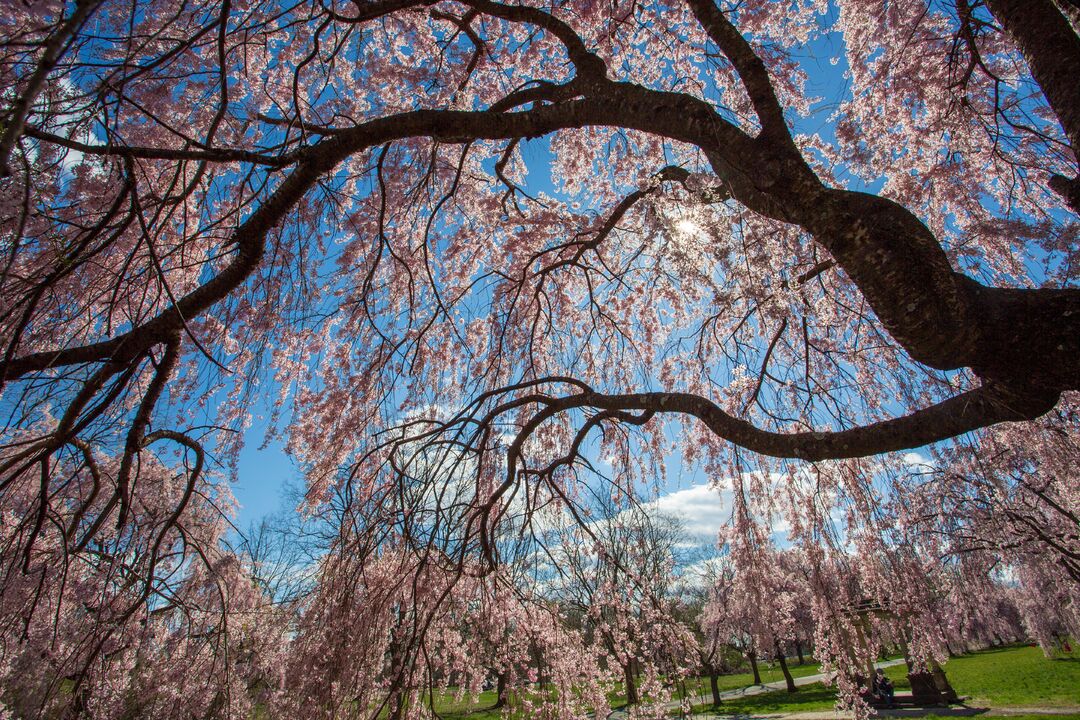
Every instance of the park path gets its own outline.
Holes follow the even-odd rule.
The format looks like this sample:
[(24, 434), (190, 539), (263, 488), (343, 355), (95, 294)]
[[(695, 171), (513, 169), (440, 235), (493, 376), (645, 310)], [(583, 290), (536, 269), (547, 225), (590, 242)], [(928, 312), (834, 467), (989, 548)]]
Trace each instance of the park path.
[[(721, 699), (725, 700), (757, 695), (769, 692), (787, 689), (785, 680), (771, 682), (720, 692)], [(794, 678), (795, 685), (799, 687), (822, 681), (826, 676), (822, 673)], [(875, 667), (889, 667), (905, 663), (904, 658), (875, 662)], [(623, 720), (628, 716), (624, 709), (615, 709), (607, 716), (609, 720)], [(676, 710), (681, 707), (681, 700), (672, 700), (665, 705), (666, 710)], [(693, 718), (715, 718), (718, 714), (710, 713), (694, 715)], [(824, 717), (833, 718), (836, 714), (824, 713), (818, 713)], [(818, 720), (809, 717), (805, 720)], [(803, 712), (800, 717), (808, 714)]]

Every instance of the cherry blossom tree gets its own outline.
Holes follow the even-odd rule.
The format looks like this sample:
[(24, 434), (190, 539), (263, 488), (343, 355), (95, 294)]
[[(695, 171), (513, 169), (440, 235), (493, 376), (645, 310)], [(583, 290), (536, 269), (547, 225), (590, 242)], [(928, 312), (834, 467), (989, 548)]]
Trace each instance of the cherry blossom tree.
[(730, 593), (732, 582), (730, 563), (709, 559), (696, 564), (677, 588), (680, 600), (679, 614), (681, 621), (694, 631), (697, 673), (709, 679), (712, 704), (718, 708), (722, 703), (718, 678), (733, 671), (735, 663), (731, 660), (740, 656), (726, 630), (724, 601)]
[[(963, 635), (981, 640), (996, 640), (1018, 634), (1009, 622), (1018, 608), (1031, 636), (1037, 639), (1047, 653), (1054, 651), (1057, 639), (1076, 635), (1080, 597), (1076, 592), (1080, 571), (1080, 510), (1076, 493), (1078, 458), (1075, 440), (1076, 409), (1068, 402), (1032, 425), (996, 428), (980, 437), (978, 444), (967, 442), (948, 447), (923, 468), (924, 479), (907, 498), (906, 520), (924, 536), (935, 554), (948, 561), (967, 582), (957, 584), (957, 599), (976, 597), (983, 599), (979, 608), (967, 608), (964, 619), (971, 626)], [(1003, 577), (1011, 577), (1018, 587), (1013, 597), (1002, 597), (998, 588)]]
[[(150, 660), (132, 650), (162, 616), (208, 684), (190, 712), (243, 712), (240, 684), (266, 686), (263, 662), (236, 659), (271, 643), (209, 619), (262, 606), (251, 572), (221, 545), (231, 501), (222, 478), (235, 463), (253, 412), (266, 405), (307, 479), (304, 511), (338, 522), (299, 625), (291, 680), (263, 702), (405, 713), (419, 713), (424, 682), (447, 671), (422, 653), (450, 645), (455, 597), (543, 538), (545, 512), (566, 512), (582, 525), (588, 492), (636, 498), (662, 480), (676, 426), (686, 459), (716, 477), (750, 478), (735, 533), (746, 541), (781, 514), (816, 568), (843, 542), (857, 544), (862, 587), (893, 598), (926, 575), (925, 555), (893, 556), (896, 539), (918, 530), (883, 522), (881, 509), (927, 487), (894, 453), (935, 443), (946, 460), (928, 493), (980, 508), (976, 543), (1007, 549), (1033, 597), (1050, 598), (1064, 628), (1076, 633), (1076, 486), (1063, 463), (1076, 450), (1080, 339), (1076, 214), (1080, 211), (1080, 14), (1071, 0), (856, 0), (503, 3), (496, 0), (381, 0), (293, 5), (253, 0), (141, 2), (39, 0), (6, 4), (0, 23), (0, 372), (4, 414), (0, 476), (2, 535), (4, 673), (44, 683), (3, 696), (109, 715)], [(372, 656), (356, 657), (327, 628), (361, 606)], [(848, 90), (819, 102), (820, 68), (833, 63)], [(842, 658), (824, 631), (825, 594), (816, 594), (817, 651)], [(337, 684), (317, 654), (330, 647), (353, 663)], [(913, 640), (921, 658), (937, 654), (941, 633), (920, 627)], [(970, 460), (997, 441), (1024, 449), (1025, 458), (994, 452), (987, 468)], [(918, 591), (906, 600), (908, 617), (926, 617), (936, 598)], [(547, 635), (547, 647), (588, 645), (576, 635)], [(588, 705), (565, 696), (556, 711), (569, 716)], [(585, 660), (561, 677), (600, 677)]]
[[(758, 658), (772, 658), (780, 665), (788, 692), (796, 692), (797, 688), (787, 663), (787, 652), (800, 630), (805, 632), (807, 628), (798, 626), (801, 617), (797, 607), (809, 602), (811, 589), (795, 566), (796, 561), (766, 543), (750, 549), (737, 540), (726, 546), (727, 554), (716, 563), (709, 599), (703, 610), (702, 623), (706, 638), (740, 648), (751, 663), (757, 685), (761, 683), (757, 665)], [(719, 699), (714, 678), (714, 703)]]
[[(752, 645), (759, 656), (772, 656), (780, 663), (785, 679), (788, 692), (796, 692), (797, 688), (785, 663), (781, 644), (793, 635), (793, 622), (794, 618), (792, 597), (794, 589), (785, 573), (779, 571), (775, 549), (758, 539), (754, 547), (743, 546), (737, 542), (732, 545), (733, 559), (740, 571), (735, 578), (733, 597), (735, 605), (740, 610), (736, 616), (742, 619), (741, 625), (750, 636)], [(740, 560), (737, 555), (746, 552), (746, 557)]]
[(703, 605), (699, 624), (704, 640), (708, 660), (712, 661), (706, 669), (709, 676), (714, 706), (722, 703), (718, 683), (719, 672), (714, 659), (721, 655), (723, 646), (730, 647), (745, 657), (751, 666), (754, 683), (759, 686), (762, 682), (757, 662), (757, 653), (751, 634), (747, 631), (748, 619), (743, 616), (744, 607), (738, 604), (734, 569), (728, 560), (715, 563), (712, 571), (708, 574), (707, 599)]
[(551, 593), (579, 619), (582, 629), (607, 651), (607, 659), (620, 678), (628, 707), (646, 703), (646, 694), (653, 708), (646, 708), (664, 715), (663, 703), (670, 698), (672, 687), (689, 671), (689, 658), (693, 644), (690, 631), (679, 622), (674, 591), (674, 550), (682, 534), (678, 521), (663, 516), (652, 517), (641, 507), (632, 507), (620, 510), (609, 507), (595, 516), (596, 520), (583, 528), (572, 527), (554, 555), (557, 574), (551, 580)]

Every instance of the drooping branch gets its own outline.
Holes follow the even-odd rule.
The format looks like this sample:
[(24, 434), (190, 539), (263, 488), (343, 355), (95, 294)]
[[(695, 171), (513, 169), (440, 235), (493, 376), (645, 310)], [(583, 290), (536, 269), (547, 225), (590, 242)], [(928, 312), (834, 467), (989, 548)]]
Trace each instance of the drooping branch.
[[(215, 276), (181, 298), (164, 312), (139, 326), (113, 338), (88, 345), (33, 353), (10, 361), (1, 376), (11, 379), (46, 368), (107, 360), (124, 362), (150, 347), (164, 342), (171, 332), (225, 298), (259, 266), (265, 250), (265, 237), (324, 175), (348, 157), (369, 148), (403, 138), (427, 136), (444, 142), (463, 142), (475, 139), (509, 139), (544, 135), (558, 129), (596, 125), (618, 125), (619, 108), (613, 108), (608, 97), (601, 95), (517, 112), (421, 110), (378, 118), (327, 138), (300, 153), (300, 161), (272, 195), (234, 231), (231, 243), (238, 248), (231, 262)], [(671, 106), (663, 120), (664, 130), (688, 139), (693, 136), (692, 122), (681, 116), (691, 98), (670, 94), (656, 94)], [(713, 115), (714, 133), (734, 140), (744, 136), (734, 126)]]
[[(1075, 291), (1007, 290), (987, 288), (954, 271), (938, 240), (911, 212), (892, 201), (870, 195), (826, 188), (782, 132), (783, 117), (763, 64), (720, 11), (704, 1), (692, 0), (696, 16), (734, 63), (766, 124), (778, 129), (753, 138), (722, 118), (711, 105), (690, 95), (652, 90), (629, 83), (608, 81), (603, 64), (567, 24), (540, 10), (479, 0), (465, 3), (479, 13), (539, 26), (562, 41), (580, 76), (568, 86), (539, 85), (520, 91), (555, 101), (512, 112), (518, 101), (486, 111), (418, 110), (377, 118), (340, 130), (294, 153), (295, 166), (272, 194), (233, 232), (234, 257), (220, 272), (180, 299), (163, 313), (120, 335), (87, 345), (38, 352), (7, 362), (6, 377), (14, 378), (50, 367), (109, 360), (121, 366), (167, 339), (170, 334), (234, 292), (261, 264), (268, 234), (322, 177), (350, 156), (381, 144), (412, 137), (428, 137), (444, 143), (537, 137), (564, 128), (603, 126), (633, 129), (698, 146), (706, 153), (727, 191), (754, 211), (805, 227), (832, 255), (839, 267), (853, 280), (894, 338), (918, 361), (939, 369), (971, 367), (994, 387), (1008, 386), (1019, 396), (1030, 390), (1025, 405), (1042, 407), (1059, 392), (1080, 383), (1080, 294)], [(953, 426), (967, 428), (977, 415), (961, 413), (966, 420)], [(988, 423), (1002, 413), (982, 413)]]
[(464, 4), (488, 15), (519, 23), (525, 23), (541, 28), (556, 37), (564, 46), (580, 77), (592, 80), (601, 80), (607, 76), (607, 65), (594, 52), (590, 51), (580, 37), (569, 25), (553, 15), (540, 9), (522, 5), (507, 5), (491, 0), (458, 0)]
[[(583, 233), (573, 240), (533, 253), (526, 267), (552, 253), (561, 254), (572, 247), (574, 251), (569, 257), (564, 257), (543, 265), (537, 273), (543, 277), (562, 267), (577, 265), (587, 251), (597, 249), (615, 230), (628, 212), (638, 203), (658, 191), (661, 183), (668, 182), (678, 182), (685, 185), (690, 173), (682, 167), (674, 166), (666, 166), (653, 176), (653, 180), (656, 184), (636, 190), (628, 194), (607, 214), (599, 228), (592, 232), (588, 240), (580, 239)], [(708, 192), (707, 200), (711, 202), (723, 196), (723, 188), (714, 188)]]
[(273, 156), (238, 148), (160, 148), (131, 145), (101, 145), (82, 142), (54, 134), (30, 125), (24, 128), (23, 135), (88, 155), (137, 159), (176, 160), (191, 160), (215, 162), (240, 162), (275, 168), (285, 167), (295, 162), (296, 154), (290, 153), (279, 156)]
[(901, 417), (842, 431), (781, 433), (764, 430), (729, 414), (708, 398), (691, 393), (667, 392), (608, 394), (589, 391), (549, 400), (542, 416), (538, 415), (536, 425), (560, 412), (578, 409), (594, 409), (606, 412), (645, 412), (657, 414), (685, 414), (700, 420), (716, 435), (740, 447), (769, 456), (811, 461), (861, 457), (920, 447), (1000, 422), (1031, 420), (1045, 413), (1053, 406), (1053, 402), (1034, 402), (1003, 387), (988, 384)]

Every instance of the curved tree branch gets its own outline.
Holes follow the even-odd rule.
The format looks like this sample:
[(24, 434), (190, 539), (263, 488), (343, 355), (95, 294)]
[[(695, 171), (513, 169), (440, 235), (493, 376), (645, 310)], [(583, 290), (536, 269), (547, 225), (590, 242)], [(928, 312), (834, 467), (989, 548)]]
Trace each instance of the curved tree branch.
[(619, 394), (584, 392), (552, 400), (540, 421), (567, 410), (594, 408), (605, 412), (634, 411), (661, 414), (676, 413), (692, 416), (703, 422), (716, 435), (739, 446), (768, 456), (812, 461), (861, 457), (920, 447), (1000, 422), (1030, 420), (1052, 409), (1055, 400), (1033, 401), (1002, 386), (987, 384), (908, 415), (843, 431), (780, 433), (763, 430), (729, 414), (709, 399), (696, 394), (658, 392)]
[[(939, 439), (947, 427), (959, 433), (990, 422), (1029, 416), (1031, 407), (1045, 408), (1060, 391), (1080, 387), (1080, 292), (1073, 290), (1008, 290), (985, 287), (953, 270), (938, 240), (911, 212), (890, 200), (862, 193), (826, 188), (791, 144), (785, 132), (764, 132), (754, 139), (723, 118), (707, 103), (694, 97), (605, 79), (603, 64), (565, 23), (542, 11), (480, 0), (465, 3), (479, 12), (540, 27), (554, 34), (566, 47), (579, 72), (570, 97), (522, 111), (417, 110), (368, 120), (295, 152), (296, 166), (277, 188), (232, 234), (237, 253), (225, 268), (156, 317), (116, 337), (83, 346), (35, 353), (10, 360), (5, 373), (10, 378), (56, 366), (109, 360), (121, 365), (165, 340), (184, 323), (230, 295), (261, 264), (268, 234), (322, 177), (354, 153), (403, 138), (426, 137), (445, 143), (537, 137), (564, 128), (604, 126), (634, 129), (701, 147), (733, 197), (769, 217), (799, 224), (812, 233), (853, 280), (894, 338), (918, 361), (938, 369), (972, 367), (984, 380), (984, 389), (895, 423), (913, 438)], [(736, 65), (762, 116), (763, 127), (783, 124), (782, 112), (769, 88), (764, 66), (719, 10), (702, 0), (692, 0), (695, 14)], [(746, 440), (762, 446), (759, 435), (747, 433)], [(879, 447), (867, 438), (852, 446)], [(858, 452), (843, 449), (834, 442), (828, 452)]]

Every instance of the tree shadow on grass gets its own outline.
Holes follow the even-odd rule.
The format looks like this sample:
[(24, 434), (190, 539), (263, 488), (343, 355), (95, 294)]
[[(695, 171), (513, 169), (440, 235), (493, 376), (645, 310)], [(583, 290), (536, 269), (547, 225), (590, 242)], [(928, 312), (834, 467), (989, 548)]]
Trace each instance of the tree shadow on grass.
[(878, 717), (915, 718), (970, 717), (985, 714), (991, 709), (987, 707), (972, 707), (960, 705), (951, 707), (930, 707), (887, 709), (878, 711)]
[(754, 695), (728, 698), (719, 706), (705, 705), (695, 706), (693, 711), (711, 713), (719, 716), (728, 716), (745, 717), (770, 714), (803, 712), (832, 709), (835, 704), (836, 697), (835, 690), (818, 683), (803, 686), (795, 693), (789, 693), (783, 690), (775, 691)]
[[(877, 711), (877, 718), (925, 718), (932, 720), (937, 718), (970, 717), (986, 714), (991, 709), (984, 707), (974, 707), (960, 706), (958, 707), (938, 707), (887, 709)], [(817, 708), (801, 709), (789, 705), (779, 710), (744, 710), (736, 711), (732, 708), (722, 706), (710, 708), (701, 712), (706, 714), (710, 717), (723, 718), (727, 720), (758, 720), (762, 718), (801, 712), (813, 712)]]

